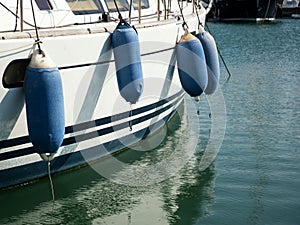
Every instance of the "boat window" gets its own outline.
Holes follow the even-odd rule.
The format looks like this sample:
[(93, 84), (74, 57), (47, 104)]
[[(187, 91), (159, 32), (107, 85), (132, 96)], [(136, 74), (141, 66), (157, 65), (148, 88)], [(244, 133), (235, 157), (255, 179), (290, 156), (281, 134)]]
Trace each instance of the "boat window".
[[(147, 0), (141, 0), (141, 8), (144, 9), (149, 8), (149, 1)], [(138, 8), (139, 0), (133, 0), (133, 6), (136, 11)]]
[(79, 14), (79, 15), (83, 14), (87, 14), (102, 13), (104, 12), (102, 4), (101, 5), (100, 0), (66, 0), (74, 14)]
[[(124, 11), (129, 10), (129, 5), (127, 1), (125, 0), (116, 0), (117, 5), (120, 11)], [(110, 13), (111, 12), (117, 12), (117, 10), (115, 6), (114, 0), (105, 0), (107, 7)]]
[(53, 8), (49, 1), (50, 0), (35, 0), (37, 5), (40, 10), (52, 10)]

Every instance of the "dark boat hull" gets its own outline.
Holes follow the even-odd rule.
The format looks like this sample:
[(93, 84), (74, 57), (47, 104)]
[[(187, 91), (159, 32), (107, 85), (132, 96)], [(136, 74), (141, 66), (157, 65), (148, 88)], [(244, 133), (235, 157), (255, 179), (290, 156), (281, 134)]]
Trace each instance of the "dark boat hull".
[(219, 21), (254, 21), (258, 22), (263, 21), (274, 21), (276, 16), (277, 7), (278, 7), (279, 0), (259, 0), (255, 1), (251, 0), (219, 0), (215, 1), (216, 13), (215, 15)]

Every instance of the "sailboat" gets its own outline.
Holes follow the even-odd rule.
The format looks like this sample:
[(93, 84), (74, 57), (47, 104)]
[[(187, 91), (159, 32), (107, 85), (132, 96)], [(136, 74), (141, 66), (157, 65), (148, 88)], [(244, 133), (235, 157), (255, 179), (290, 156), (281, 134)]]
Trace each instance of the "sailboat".
[(183, 103), (185, 94), (176, 67), (176, 46), (181, 36), (187, 32), (194, 34), (199, 33), (199, 25), (204, 26), (206, 16), (211, 7), (201, 1), (131, 0), (23, 0), (17, 1), (3, 0), (0, 4), (0, 74), (1, 78), (0, 93), (0, 189), (32, 182), (51, 174), (79, 167), (116, 153), (146, 138), (158, 130), (169, 121)]

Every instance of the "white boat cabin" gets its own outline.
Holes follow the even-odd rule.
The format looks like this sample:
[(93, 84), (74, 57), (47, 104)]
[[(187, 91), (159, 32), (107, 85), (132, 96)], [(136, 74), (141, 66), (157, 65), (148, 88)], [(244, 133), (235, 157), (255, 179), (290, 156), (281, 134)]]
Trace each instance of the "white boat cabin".
[[(38, 28), (55, 28), (81, 24), (92, 23), (107, 22), (111, 19), (117, 21), (118, 17), (117, 9), (113, 0), (32, 0), (34, 10)], [(31, 5), (31, 0), (24, 1), (24, 0), (13, 1), (9, 0), (0, 1), (0, 21), (2, 21), (0, 25), (0, 32), (15, 31), (19, 31), (34, 28), (34, 23)], [(119, 10), (124, 18), (128, 18), (131, 12), (130, 18), (137, 18), (139, 14), (139, 3), (141, 7), (140, 14), (143, 16), (155, 15), (158, 11), (157, 0), (132, 0), (132, 2), (125, 0), (115, 0)], [(171, 5), (169, 1), (168, 3), (169, 7)]]

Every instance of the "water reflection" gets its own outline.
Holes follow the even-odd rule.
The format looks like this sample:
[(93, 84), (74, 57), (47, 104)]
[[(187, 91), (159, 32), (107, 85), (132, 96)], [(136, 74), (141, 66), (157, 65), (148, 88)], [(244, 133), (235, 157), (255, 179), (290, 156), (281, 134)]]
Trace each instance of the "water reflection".
[(203, 216), (207, 216), (213, 213), (211, 207), (215, 200), (213, 195), (213, 191), (215, 176), (215, 171), (213, 166), (211, 166), (201, 173), (197, 172), (200, 160), (196, 157), (194, 165), (189, 165), (183, 172), (180, 177), (175, 178), (170, 180), (163, 185), (161, 189), (161, 192), (164, 198), (164, 209), (168, 212), (169, 224), (184, 225), (189, 224), (193, 224)]
[[(36, 183), (13, 189), (2, 191), (0, 198), (1, 205), (0, 216), (0, 224), (7, 224), (112, 224), (192, 224), (202, 216), (211, 214), (211, 206), (214, 201), (213, 191), (215, 176), (215, 171), (213, 165), (201, 173), (198, 169), (202, 154), (200, 149), (206, 144), (208, 140), (202, 140), (199, 144), (197, 153), (193, 155), (184, 167), (174, 176), (162, 182), (151, 185), (138, 187), (118, 184), (100, 176), (96, 171), (89, 167), (53, 176), (53, 180), (55, 191), (55, 203), (51, 201), (50, 185), (48, 179), (44, 179)], [(163, 130), (168, 134), (158, 147), (151, 151), (139, 151), (131, 150), (125, 151), (117, 156), (119, 160), (131, 164), (148, 164), (157, 162), (168, 156), (176, 146), (182, 148), (187, 146), (178, 146), (178, 140), (187, 127), (180, 122), (181, 118), (177, 115)], [(201, 138), (208, 138), (208, 133), (201, 134)], [(109, 163), (109, 158), (100, 162), (102, 164)], [(189, 121), (192, 123), (199, 122), (197, 117), (195, 121)], [(140, 144), (148, 144), (147, 141)]]
[(143, 187), (130, 187), (113, 183), (103, 178), (101, 178), (89, 168), (85, 168), (69, 174), (65, 174), (54, 177), (56, 192), (56, 200), (54, 206), (50, 200), (51, 196), (49, 190), (47, 181), (45, 181), (12, 191), (3, 197), (1, 197), (1, 224), (114, 224), (192, 224), (198, 219), (203, 216), (211, 213), (210, 205), (214, 202), (213, 191), (213, 186), (215, 175), (213, 165), (199, 175), (196, 164), (199, 160), (195, 158), (193, 163), (189, 163), (182, 173), (158, 185)]

